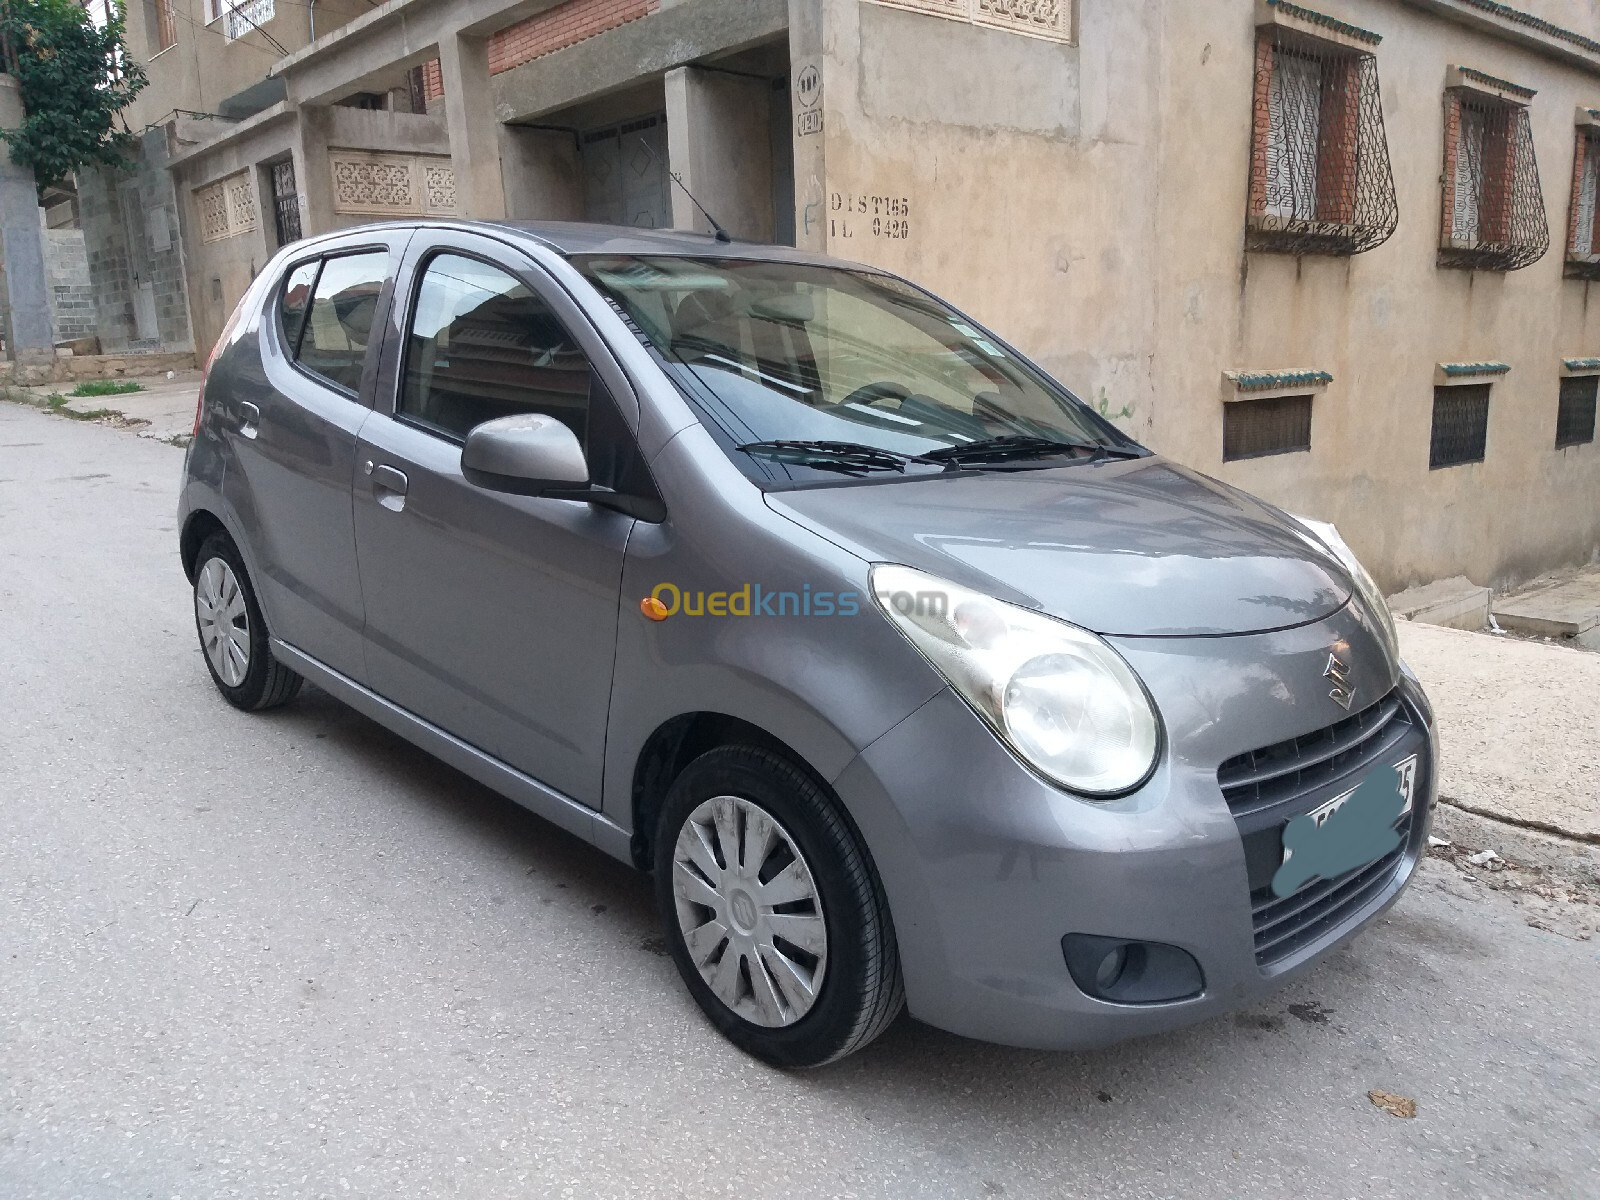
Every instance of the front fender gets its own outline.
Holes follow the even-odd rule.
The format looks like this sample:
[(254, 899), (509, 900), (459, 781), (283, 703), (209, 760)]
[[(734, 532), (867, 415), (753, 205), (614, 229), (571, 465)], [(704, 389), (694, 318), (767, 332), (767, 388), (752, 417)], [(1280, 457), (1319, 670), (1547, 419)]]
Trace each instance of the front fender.
[[(636, 525), (625, 553), (602, 804), (606, 817), (632, 832), (632, 782), (639, 755), (656, 729), (673, 717), (696, 712), (727, 713), (757, 726), (793, 749), (823, 779), (832, 781), (865, 748), (940, 690), (943, 682), (873, 605), (868, 592), (868, 563), (766, 507), (759, 490), (734, 468), (698, 426), (675, 437), (651, 465), (670, 509), (667, 523)], [(747, 590), (753, 611), (748, 615), (690, 615), (694, 596)], [(659, 621), (648, 619), (639, 606), (661, 584), (671, 584), (682, 601), (676, 614)], [(770, 596), (766, 613), (757, 609), (757, 596)]]

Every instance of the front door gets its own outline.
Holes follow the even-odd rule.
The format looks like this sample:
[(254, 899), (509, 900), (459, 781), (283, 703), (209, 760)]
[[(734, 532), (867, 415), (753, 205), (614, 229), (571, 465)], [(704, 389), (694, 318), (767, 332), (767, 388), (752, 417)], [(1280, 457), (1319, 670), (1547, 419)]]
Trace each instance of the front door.
[(371, 684), (381, 695), (578, 801), (598, 807), (624, 548), (634, 519), (576, 501), (515, 496), (483, 490), (466, 481), (459, 466), (467, 431), (483, 421), (524, 411), (552, 414), (573, 428), (596, 462), (598, 430), (614, 434), (616, 422), (592, 418), (593, 405), (612, 401), (594, 381), (589, 359), (546, 298), (553, 288), (527, 259), (511, 270), (496, 264), (520, 252), (470, 235), (438, 234), (424, 247), (415, 243), (400, 285), (413, 301), (402, 317), (404, 334), (391, 412), (381, 402), (361, 431), (355, 517)]

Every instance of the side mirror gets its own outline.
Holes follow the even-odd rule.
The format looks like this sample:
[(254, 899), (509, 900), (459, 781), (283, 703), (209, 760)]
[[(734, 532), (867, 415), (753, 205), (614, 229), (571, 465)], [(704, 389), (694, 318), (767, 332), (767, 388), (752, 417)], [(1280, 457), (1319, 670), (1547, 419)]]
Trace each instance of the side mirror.
[(530, 496), (570, 494), (579, 499), (589, 487), (589, 472), (583, 449), (574, 433), (556, 418), (541, 414), (519, 414), (485, 422), (470, 429), (461, 456), (462, 473), (469, 482), (488, 490)]

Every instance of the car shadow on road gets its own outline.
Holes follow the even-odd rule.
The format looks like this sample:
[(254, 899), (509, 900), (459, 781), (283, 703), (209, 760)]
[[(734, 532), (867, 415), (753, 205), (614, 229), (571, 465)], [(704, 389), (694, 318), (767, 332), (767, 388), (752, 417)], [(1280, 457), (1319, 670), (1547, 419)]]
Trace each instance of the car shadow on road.
[(562, 892), (563, 903), (613, 918), (636, 945), (658, 931), (649, 878), (448, 765), (309, 683), (292, 705), (260, 716), (284, 723), (286, 735), (301, 740), (327, 740), (354, 766), (370, 773), (387, 806), (407, 805), (456, 843), (482, 843), (490, 858), (513, 859), (532, 890)]

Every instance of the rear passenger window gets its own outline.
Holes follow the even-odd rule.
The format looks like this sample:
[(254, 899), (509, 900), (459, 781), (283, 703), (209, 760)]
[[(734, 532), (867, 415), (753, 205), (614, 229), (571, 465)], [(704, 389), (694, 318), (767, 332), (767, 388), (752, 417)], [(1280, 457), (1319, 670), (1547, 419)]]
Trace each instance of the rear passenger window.
[(328, 258), (323, 262), (300, 339), (297, 360), (301, 366), (352, 392), (358, 391), (379, 295), (386, 278), (388, 253), (381, 251)]
[(284, 285), (280, 306), (280, 311), (286, 347), (291, 357), (297, 352), (303, 319), (309, 304), (320, 260), (313, 260), (298, 267), (289, 275)]
[(462, 438), (477, 424), (500, 417), (531, 412), (557, 417), (584, 442), (589, 404), (590, 363), (547, 305), (511, 275), (476, 260), (443, 253), (429, 262), (418, 290), (408, 341), (399, 413), (439, 431)]

